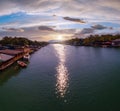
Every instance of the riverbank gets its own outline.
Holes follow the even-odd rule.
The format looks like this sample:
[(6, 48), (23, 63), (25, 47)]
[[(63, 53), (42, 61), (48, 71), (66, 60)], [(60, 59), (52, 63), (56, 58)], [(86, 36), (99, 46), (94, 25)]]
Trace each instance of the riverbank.
[(112, 47), (116, 48), (120, 47), (120, 35), (119, 34), (117, 35), (92, 35), (86, 38), (81, 38), (83, 37), (71, 39), (70, 40), (62, 41), (54, 42), (57, 43), (64, 44), (76, 46), (85, 46), (100, 47), (105, 47), (103, 48), (108, 47)]
[(17, 61), (25, 56), (25, 55), (34, 53), (34, 52), (47, 45), (49, 44), (46, 42), (33, 41), (23, 37), (6, 37), (8, 36), (4, 37), (1, 41), (0, 39), (0, 71), (5, 69), (7, 68)]
[[(35, 43), (37, 44), (25, 45), (17, 45), (3, 44), (5, 43), (3, 41), (0, 43), (3, 43), (1, 46), (0, 44), (0, 50), (1, 48), (0, 53), (0, 71), (4, 70), (13, 64), (20, 59), (21, 59), (27, 54), (31, 54), (43, 47), (47, 45), (47, 43), (43, 43), (43, 42), (38, 44), (38, 42)], [(13, 39), (14, 41), (14, 38)]]
[(30, 47), (32, 46), (23, 47), (23, 45), (20, 49), (20, 47), (13, 50), (12, 49), (8, 49), (0, 50), (0, 71), (4, 70), (13, 64), (20, 59), (21, 59), (27, 54), (31, 54), (43, 47), (47, 45), (48, 44), (41, 46), (38, 47), (34, 46)]

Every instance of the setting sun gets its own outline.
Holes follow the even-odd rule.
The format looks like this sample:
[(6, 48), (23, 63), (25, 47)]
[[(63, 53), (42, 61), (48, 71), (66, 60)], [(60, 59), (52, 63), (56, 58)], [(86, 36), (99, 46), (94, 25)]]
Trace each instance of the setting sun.
[(59, 40), (63, 40), (63, 36), (62, 35), (58, 35), (57, 39)]

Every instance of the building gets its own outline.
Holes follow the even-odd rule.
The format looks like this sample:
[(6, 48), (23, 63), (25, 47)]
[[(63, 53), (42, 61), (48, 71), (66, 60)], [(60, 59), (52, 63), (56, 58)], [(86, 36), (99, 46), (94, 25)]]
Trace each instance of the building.
[(9, 55), (0, 53), (0, 63), (8, 60), (14, 57), (14, 56)]
[(23, 51), (13, 50), (8, 49), (4, 50), (0, 50), (0, 70), (6, 69), (8, 67), (18, 60), (23, 57), (25, 53)]
[(13, 64), (14, 61), (13, 60), (14, 56), (1, 53), (0, 54), (0, 70), (2, 70), (6, 68), (12, 64)]
[(13, 55), (13, 56), (17, 55), (21, 53), (23, 53), (23, 51), (15, 50), (6, 49), (4, 50), (0, 50), (0, 54), (1, 53), (9, 55)]
[(120, 39), (117, 39), (112, 41), (112, 46), (115, 47), (120, 47)]

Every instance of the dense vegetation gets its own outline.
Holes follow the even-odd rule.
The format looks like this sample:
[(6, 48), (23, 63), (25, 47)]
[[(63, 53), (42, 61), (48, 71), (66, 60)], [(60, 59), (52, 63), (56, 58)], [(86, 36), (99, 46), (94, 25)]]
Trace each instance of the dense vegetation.
[(105, 42), (111, 42), (111, 41), (116, 39), (120, 39), (120, 35), (119, 34), (115, 35), (111, 35), (107, 34), (109, 35), (91, 35), (88, 37), (83, 39), (81, 38), (77, 38), (65, 41), (63, 42), (67, 44), (71, 44), (75, 45), (73, 44), (78, 45), (87, 45), (85, 46), (89, 45), (92, 45), (98, 42), (102, 42), (100, 43)]
[(33, 41), (23, 37), (6, 37), (8, 36), (4, 37), (1, 41), (0, 39), (0, 44), (3, 45), (18, 45), (22, 46), (29, 45), (37, 45), (37, 46), (41, 45), (45, 45), (48, 43), (44, 42)]

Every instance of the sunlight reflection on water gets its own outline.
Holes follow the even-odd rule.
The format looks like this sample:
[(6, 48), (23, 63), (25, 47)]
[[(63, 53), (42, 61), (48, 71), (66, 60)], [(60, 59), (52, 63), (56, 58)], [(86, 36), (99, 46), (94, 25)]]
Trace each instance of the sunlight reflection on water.
[(57, 81), (56, 84), (56, 93), (59, 95), (57, 96), (64, 97), (67, 91), (69, 85), (68, 81), (69, 83), (68, 75), (69, 75), (67, 67), (65, 66), (66, 58), (65, 51), (66, 53), (65, 48), (63, 45), (57, 45), (59, 44), (55, 45), (54, 44), (54, 48), (56, 52), (56, 56), (58, 57), (59, 61), (58, 66), (56, 68), (57, 73), (56, 76)]

